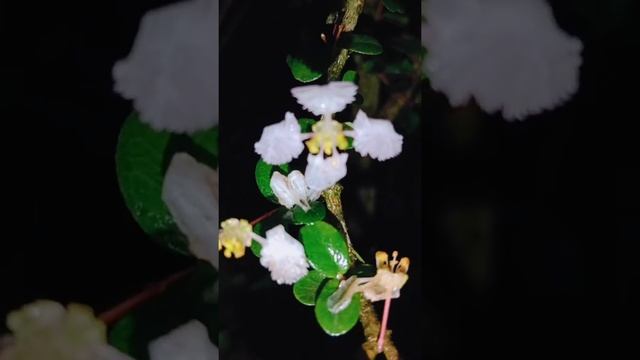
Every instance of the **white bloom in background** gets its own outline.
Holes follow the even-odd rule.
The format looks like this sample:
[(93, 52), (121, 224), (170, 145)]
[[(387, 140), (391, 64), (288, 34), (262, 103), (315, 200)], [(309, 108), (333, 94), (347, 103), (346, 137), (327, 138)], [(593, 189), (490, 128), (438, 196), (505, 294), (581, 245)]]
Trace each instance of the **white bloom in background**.
[(318, 116), (325, 115), (330, 115), (342, 111), (347, 105), (355, 100), (355, 96), (357, 92), (357, 87), (354, 83), (346, 81), (335, 81), (324, 85), (311, 85), (296, 87), (291, 90), (292, 94), (303, 107)]
[(299, 123), (291, 111), (285, 114), (285, 119), (280, 122), (268, 126), (264, 128), (260, 139), (254, 146), (256, 153), (258, 153), (266, 163), (274, 165), (284, 164), (299, 156), (304, 149), (303, 140)]
[(346, 162), (348, 158), (348, 154), (335, 152), (332, 156), (326, 158), (321, 154), (315, 155), (309, 154), (307, 160), (307, 166), (305, 170), (305, 178), (310, 189), (319, 192), (323, 191), (333, 185), (346, 176), (347, 170)]
[(149, 345), (149, 354), (151, 360), (215, 360), (219, 359), (219, 355), (217, 347), (211, 341), (206, 328), (203, 324), (196, 320), (191, 321), (173, 330), (169, 333), (154, 340)]
[(149, 11), (143, 17), (130, 54), (127, 58), (116, 63), (113, 69), (113, 75), (115, 82), (114, 90), (126, 98), (133, 100), (135, 109), (141, 114), (141, 119), (157, 130), (165, 130), (181, 133), (189, 133), (209, 128), (218, 123), (218, 0), (191, 0), (180, 2)]
[(94, 316), (93, 310), (88, 306), (77, 304), (71, 304), (66, 308), (60, 304), (49, 300), (38, 300), (10, 313), (7, 317), (7, 327), (14, 335), (4, 342), (0, 352), (0, 360), (134, 360), (127, 356), (107, 344), (106, 325)]
[(473, 97), (480, 107), (488, 112), (502, 111), (503, 117), (508, 120), (519, 119), (556, 107), (568, 99), (576, 92), (579, 85), (579, 73), (582, 45), (580, 40), (565, 33), (556, 23), (550, 6), (543, 0), (430, 0), (423, 3), (423, 14), (426, 18), (422, 34), (423, 43), (429, 49), (425, 65), (432, 87), (446, 94), (453, 106), (464, 105)]
[(187, 153), (177, 153), (173, 157), (165, 175), (162, 192), (162, 198), (180, 229), (188, 237), (190, 251), (197, 257), (208, 261), (218, 268), (218, 244), (219, 204), (218, 172), (198, 162)]
[(266, 232), (266, 239), (262, 239), (262, 247), (260, 255), (260, 263), (271, 272), (271, 278), (279, 284), (293, 284), (308, 273), (308, 262), (302, 244), (287, 233), (282, 225), (279, 225)]
[(307, 184), (304, 176), (299, 170), (295, 170), (286, 176), (276, 171), (272, 175), (270, 182), (271, 188), (277, 198), (279, 203), (289, 209), (290, 209), (296, 204), (306, 212), (310, 209), (309, 202), (318, 199), (321, 193), (310, 189)]
[(402, 150), (403, 137), (395, 131), (391, 122), (387, 120), (370, 118), (361, 110), (357, 114), (353, 126), (354, 149), (363, 156), (370, 156), (375, 159), (383, 161), (399, 155)]

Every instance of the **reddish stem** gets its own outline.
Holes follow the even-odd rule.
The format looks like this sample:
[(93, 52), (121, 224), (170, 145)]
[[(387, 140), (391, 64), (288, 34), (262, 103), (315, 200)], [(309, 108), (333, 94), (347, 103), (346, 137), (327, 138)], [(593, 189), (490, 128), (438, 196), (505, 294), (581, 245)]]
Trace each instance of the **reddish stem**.
[(390, 308), (391, 299), (389, 295), (385, 300), (383, 315), (381, 327), (377, 345), (378, 345), (378, 353), (382, 352), (383, 351), (384, 339), (387, 327), (387, 324)]
[(266, 213), (251, 221), (250, 224), (253, 226), (275, 213), (280, 208), (276, 208)]
[(149, 285), (146, 289), (121, 303), (115, 307), (100, 314), (99, 319), (108, 325), (111, 325), (122, 318), (128, 313), (142, 304), (156, 297), (166, 291), (167, 288), (193, 271), (194, 267), (192, 267), (171, 275), (162, 281)]

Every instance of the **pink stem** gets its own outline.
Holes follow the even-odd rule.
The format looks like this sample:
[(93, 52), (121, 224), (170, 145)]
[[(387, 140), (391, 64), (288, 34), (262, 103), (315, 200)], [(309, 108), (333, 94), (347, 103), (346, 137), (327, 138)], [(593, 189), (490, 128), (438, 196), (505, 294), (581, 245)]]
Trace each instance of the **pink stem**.
[(381, 326), (380, 333), (377, 344), (378, 346), (378, 353), (382, 352), (383, 350), (384, 340), (387, 327), (387, 323), (390, 309), (391, 298), (389, 295), (385, 300), (382, 322)]
[(280, 208), (276, 208), (266, 213), (251, 221), (250, 224), (253, 226), (275, 213)]

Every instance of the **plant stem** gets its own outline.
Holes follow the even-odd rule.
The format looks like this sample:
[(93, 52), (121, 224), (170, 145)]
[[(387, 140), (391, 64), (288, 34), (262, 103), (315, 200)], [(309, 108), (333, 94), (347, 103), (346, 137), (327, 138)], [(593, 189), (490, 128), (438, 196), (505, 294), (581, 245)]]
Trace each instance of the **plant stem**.
[[(358, 18), (362, 11), (364, 6), (364, 0), (346, 0), (344, 10), (344, 15), (339, 26), (342, 32), (350, 32), (354, 30), (357, 24)], [(349, 49), (341, 49), (337, 57), (328, 69), (328, 81), (334, 81), (340, 79), (342, 71), (349, 57), (350, 53)]]
[(162, 281), (149, 285), (146, 289), (121, 303), (115, 307), (100, 314), (99, 319), (107, 325), (111, 325), (118, 321), (131, 311), (146, 302), (164, 293), (168, 287), (189, 274), (193, 271), (195, 267), (192, 267), (171, 275)]
[[(380, 323), (371, 302), (363, 297), (361, 298), (360, 321), (363, 326), (366, 340), (362, 346), (369, 359), (373, 360), (378, 352), (378, 342), (381, 329)], [(339, 183), (322, 192), (326, 202), (328, 210), (337, 218), (341, 225), (343, 230), (349, 251), (350, 259), (353, 263), (357, 259), (364, 263), (362, 259), (352, 246), (344, 217), (341, 200), (341, 192), (343, 188)], [(383, 351), (387, 359), (392, 360), (399, 360), (398, 351), (391, 339), (391, 331), (388, 329), (384, 335), (384, 340)]]

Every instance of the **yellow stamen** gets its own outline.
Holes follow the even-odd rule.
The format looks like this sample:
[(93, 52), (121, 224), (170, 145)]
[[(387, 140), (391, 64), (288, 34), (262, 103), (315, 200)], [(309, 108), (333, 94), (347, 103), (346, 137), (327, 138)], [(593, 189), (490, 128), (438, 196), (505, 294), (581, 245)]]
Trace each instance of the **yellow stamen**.
[(330, 156), (335, 148), (342, 150), (346, 150), (348, 146), (348, 141), (343, 132), (343, 126), (340, 122), (333, 120), (320, 120), (312, 126), (313, 135), (309, 140), (305, 142), (311, 154), (318, 154), (321, 150), (328, 156)]
[(233, 255), (236, 259), (245, 255), (245, 247), (251, 245), (252, 237), (252, 226), (247, 220), (241, 219), (230, 218), (221, 223), (221, 228), (219, 232), (219, 244), (218, 246), (219, 250), (225, 249), (223, 253), (225, 257), (229, 258)]

